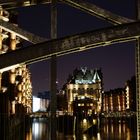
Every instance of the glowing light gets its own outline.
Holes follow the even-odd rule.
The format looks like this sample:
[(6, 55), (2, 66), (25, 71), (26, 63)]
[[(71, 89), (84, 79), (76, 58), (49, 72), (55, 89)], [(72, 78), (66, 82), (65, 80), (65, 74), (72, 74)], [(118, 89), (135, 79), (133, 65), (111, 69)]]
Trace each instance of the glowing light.
[(88, 87), (88, 85), (86, 84), (84, 86), (86, 90)]
[(88, 140), (86, 135), (84, 133), (83, 136), (83, 140)]
[(22, 85), (20, 83), (17, 87), (20, 92), (22, 89)]
[(69, 87), (71, 89), (73, 89), (73, 84), (70, 84)]
[(7, 87), (2, 87), (2, 91), (4, 94), (7, 90)]
[(32, 131), (30, 127), (29, 133), (28, 131), (26, 135), (26, 140), (32, 140)]
[(87, 123), (87, 119), (83, 119), (83, 123), (86, 124)]
[(11, 39), (11, 47), (10, 45), (11, 49), (10, 47), (11, 50), (16, 50), (16, 40), (15, 39)]
[(33, 97), (33, 112), (36, 112), (40, 110), (40, 99), (34, 96)]
[(129, 97), (129, 87), (127, 85), (126, 90), (126, 108), (129, 109), (130, 108)]
[(12, 114), (15, 114), (15, 101), (12, 101)]
[(90, 103), (90, 106), (93, 106), (93, 103)]
[(81, 106), (81, 104), (78, 104), (78, 106)]
[(15, 73), (11, 73), (10, 76), (10, 81), (13, 85), (15, 82), (15, 77), (16, 77)]
[(81, 99), (85, 99), (85, 96), (81, 96)]
[(7, 34), (2, 34), (2, 40), (9, 37)]
[(97, 121), (96, 119), (93, 119), (93, 123), (94, 125), (98, 122)]
[(97, 140), (101, 140), (101, 136), (100, 133), (97, 133)]
[(81, 47), (80, 46), (79, 51), (82, 51), (86, 49), (86, 47)]
[(40, 130), (41, 132), (40, 127), (38, 122), (34, 122), (32, 128), (33, 126), (33, 135), (36, 137), (38, 137)]
[(92, 84), (93, 83), (92, 80), (82, 80), (84, 79), (78, 80), (76, 78), (75, 83), (78, 84)]
[(78, 91), (78, 86), (79, 88), (78, 84), (75, 84), (76, 91), (77, 89)]
[(23, 5), (26, 6), (30, 6), (31, 5), (29, 1), (26, 2), (25, 1)]

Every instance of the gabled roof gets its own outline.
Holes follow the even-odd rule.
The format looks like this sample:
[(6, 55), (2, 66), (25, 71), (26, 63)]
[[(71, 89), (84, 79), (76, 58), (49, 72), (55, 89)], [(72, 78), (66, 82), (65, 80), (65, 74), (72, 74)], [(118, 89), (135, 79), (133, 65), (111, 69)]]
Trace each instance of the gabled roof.
[(101, 71), (101, 70), (94, 69), (93, 71), (93, 69), (89, 70), (85, 67), (86, 68), (76, 69), (73, 71), (73, 75), (72, 75), (70, 80), (70, 77), (68, 81), (69, 83), (78, 84), (92, 84), (97, 82), (101, 82), (101, 73), (100, 75)]

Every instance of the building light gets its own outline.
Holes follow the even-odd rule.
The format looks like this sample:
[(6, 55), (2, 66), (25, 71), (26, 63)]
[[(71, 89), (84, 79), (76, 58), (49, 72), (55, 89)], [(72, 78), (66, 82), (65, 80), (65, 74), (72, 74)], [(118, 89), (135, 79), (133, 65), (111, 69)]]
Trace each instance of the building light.
[(88, 87), (87, 83), (86, 85), (85, 83), (84, 88), (87, 89)]
[(2, 89), (1, 89), (4, 94), (7, 90), (7, 87), (2, 87)]
[(25, 6), (30, 6), (30, 4), (31, 6), (30, 1), (26, 1), (22, 4)]
[(79, 86), (78, 84), (75, 84), (75, 89), (78, 90)]
[(85, 96), (81, 96), (81, 99), (85, 99)]
[(83, 119), (83, 123), (86, 124), (87, 123), (87, 119)]
[(15, 79), (16, 77), (15, 73), (10, 73), (10, 83), (13, 84), (15, 83)]
[(70, 84), (69, 87), (71, 89), (73, 89), (73, 84)]
[(20, 84), (18, 84), (17, 87), (20, 92), (22, 89), (22, 85)]
[(130, 104), (129, 99), (130, 98), (129, 95), (129, 87), (127, 85), (126, 90), (126, 109), (129, 109), (130, 108)]
[(97, 133), (97, 140), (101, 140), (101, 134), (99, 133)]
[(11, 113), (14, 114), (15, 114), (15, 101), (12, 101), (12, 106)]
[(94, 125), (97, 124), (97, 120), (95, 119), (93, 119), (93, 123)]
[(78, 104), (78, 106), (81, 106), (81, 104)]

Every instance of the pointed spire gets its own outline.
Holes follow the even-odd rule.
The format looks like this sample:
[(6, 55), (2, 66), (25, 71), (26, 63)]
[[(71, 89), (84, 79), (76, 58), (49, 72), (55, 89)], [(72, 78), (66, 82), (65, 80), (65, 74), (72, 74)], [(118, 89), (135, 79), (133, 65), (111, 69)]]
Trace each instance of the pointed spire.
[(96, 68), (93, 78), (93, 80), (91, 80), (95, 83), (98, 82), (102, 81), (101, 80), (97, 71), (97, 70)]

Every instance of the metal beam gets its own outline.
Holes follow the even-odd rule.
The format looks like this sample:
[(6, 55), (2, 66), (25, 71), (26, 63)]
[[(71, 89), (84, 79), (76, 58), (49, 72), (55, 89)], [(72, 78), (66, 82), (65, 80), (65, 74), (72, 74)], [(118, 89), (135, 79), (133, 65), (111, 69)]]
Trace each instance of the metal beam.
[(42, 1), (38, 0), (19, 0), (21, 1), (15, 0), (2, 0), (4, 1), (0, 1), (0, 5), (3, 6), (4, 9), (13, 9), (21, 7), (31, 6), (39, 4), (46, 4), (51, 3), (51, 0), (40, 0)]
[(14, 24), (7, 22), (4, 21), (0, 19), (0, 28), (1, 28), (11, 33), (14, 33), (21, 38), (25, 40), (35, 44), (36, 43), (38, 43), (46, 41), (48, 39), (43, 38), (33, 34), (33, 33), (28, 32), (22, 29), (17, 26), (14, 25)]
[(49, 58), (53, 55), (58, 55), (56, 56), (63, 55), (69, 53), (73, 53), (77, 51), (81, 51), (102, 46), (110, 45), (111, 44), (121, 42), (125, 42), (130, 40), (134, 40), (140, 36), (140, 22), (134, 22), (136, 23), (131, 23), (115, 26), (97, 30), (79, 34), (59, 39), (56, 39), (37, 44), (24, 48), (19, 49), (11, 52), (0, 55), (0, 69), (13, 65), (21, 63), (25, 63), (27, 64)]
[(102, 19), (106, 20), (116, 25), (119, 24), (133, 22), (134, 20), (123, 17), (113, 13), (109, 11), (104, 9), (97, 6), (92, 3), (90, 3), (84, 0), (60, 0), (60, 1), (65, 3), (71, 6), (79, 9), (85, 12), (95, 16)]

